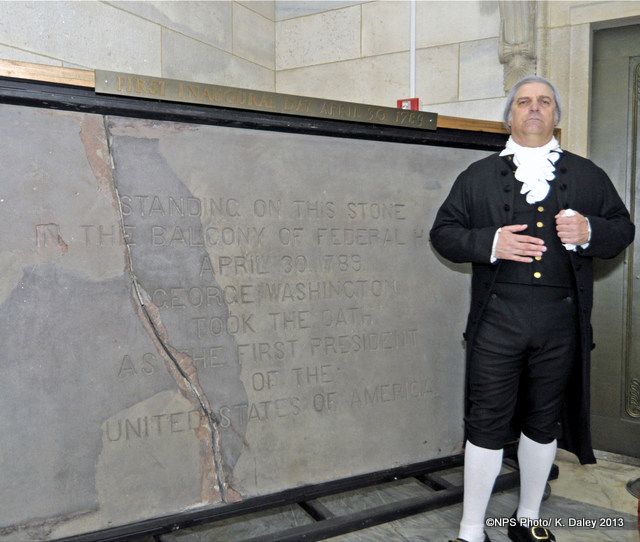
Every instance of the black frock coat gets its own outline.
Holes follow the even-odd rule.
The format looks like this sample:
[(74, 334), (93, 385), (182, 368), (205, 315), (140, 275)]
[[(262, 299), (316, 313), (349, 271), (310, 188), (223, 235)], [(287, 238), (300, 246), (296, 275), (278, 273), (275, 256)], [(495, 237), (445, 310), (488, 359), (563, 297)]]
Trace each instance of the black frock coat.
[[(606, 173), (592, 162), (564, 150), (556, 164), (555, 191), (560, 209), (572, 208), (590, 219), (591, 239), (588, 248), (569, 253), (575, 284), (579, 315), (580, 346), (566, 393), (561, 421), (562, 429), (559, 446), (576, 454), (582, 464), (595, 462), (591, 441), (590, 422), (590, 353), (594, 345), (590, 321), (593, 301), (593, 257), (614, 258), (634, 240), (634, 226), (630, 220), (629, 213)], [(456, 180), (448, 196), (438, 212), (430, 234), (432, 245), (441, 255), (454, 263), (472, 263), (471, 305), (464, 337), (468, 345), (473, 344), (477, 327), (492, 290), (500, 263), (489, 263), (495, 231), (501, 226), (512, 224), (515, 193), (512, 157), (494, 154), (469, 166)], [(465, 392), (465, 413), (469, 408), (467, 388)], [(467, 383), (469, 359), (471, 348), (467, 347)], [(513, 436), (517, 437), (519, 431), (516, 419)]]

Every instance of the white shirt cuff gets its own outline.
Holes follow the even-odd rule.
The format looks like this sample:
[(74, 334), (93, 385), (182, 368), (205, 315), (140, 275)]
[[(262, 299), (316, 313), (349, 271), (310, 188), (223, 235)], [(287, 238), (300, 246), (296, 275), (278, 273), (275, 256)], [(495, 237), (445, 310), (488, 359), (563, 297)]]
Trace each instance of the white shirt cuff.
[(585, 249), (589, 247), (592, 234), (592, 231), (589, 219), (586, 217), (585, 217), (588, 227), (588, 238), (586, 243), (581, 245), (580, 245), (582, 249)]
[[(589, 219), (585, 216), (585, 220), (587, 221), (588, 229), (588, 239), (586, 243), (579, 246), (583, 249), (588, 248), (591, 239), (591, 235), (592, 231)], [(567, 250), (572, 251), (576, 251), (576, 245), (568, 243), (565, 243), (564, 246)], [(563, 214), (566, 216), (575, 216), (575, 211), (571, 209), (565, 209)]]
[(496, 248), (499, 235), (501, 231), (501, 228), (498, 228), (494, 236), (490, 258), (490, 263), (494, 263), (497, 261), (496, 252)]

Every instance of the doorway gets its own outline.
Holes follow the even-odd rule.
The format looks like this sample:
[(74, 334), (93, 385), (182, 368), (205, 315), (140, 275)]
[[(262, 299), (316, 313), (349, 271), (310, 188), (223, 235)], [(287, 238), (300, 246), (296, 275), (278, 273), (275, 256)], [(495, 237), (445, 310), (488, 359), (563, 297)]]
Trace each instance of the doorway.
[[(595, 272), (593, 328), (596, 348), (592, 353), (592, 424), (594, 448), (640, 458), (640, 235), (636, 234), (634, 244), (618, 257), (609, 261), (596, 261)], [(640, 98), (640, 24), (595, 31), (593, 37), (593, 60), (590, 132), (590, 158), (607, 172), (629, 209), (635, 222), (635, 209), (640, 209), (638, 198), (640, 178), (639, 102)]]

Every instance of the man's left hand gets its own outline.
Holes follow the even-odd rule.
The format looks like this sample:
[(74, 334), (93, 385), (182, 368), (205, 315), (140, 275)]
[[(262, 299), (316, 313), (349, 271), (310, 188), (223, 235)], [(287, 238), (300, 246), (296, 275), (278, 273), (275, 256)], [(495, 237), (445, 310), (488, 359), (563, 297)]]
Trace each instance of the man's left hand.
[(588, 222), (585, 216), (575, 211), (573, 216), (565, 216), (563, 210), (555, 216), (556, 224), (556, 228), (560, 239), (563, 244), (583, 245), (587, 243), (589, 239), (589, 231)]

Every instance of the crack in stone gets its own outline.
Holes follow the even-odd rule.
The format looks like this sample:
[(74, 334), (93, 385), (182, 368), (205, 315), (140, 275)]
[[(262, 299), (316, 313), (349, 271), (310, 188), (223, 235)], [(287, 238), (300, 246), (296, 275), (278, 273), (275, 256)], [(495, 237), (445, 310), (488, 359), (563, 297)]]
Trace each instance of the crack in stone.
[[(210, 435), (215, 475), (219, 494), (222, 501), (227, 504), (230, 495), (222, 455), (220, 432), (220, 420), (213, 411), (204, 391), (197, 380), (197, 369), (190, 357), (178, 351), (168, 343), (168, 335), (160, 319), (159, 310), (150, 302), (150, 298), (140, 285), (134, 270), (133, 259), (131, 248), (127, 241), (122, 204), (115, 178), (112, 174), (111, 180), (121, 232), (124, 240), (125, 249), (126, 269), (131, 279), (136, 301), (143, 314), (147, 325), (156, 340), (163, 355), (171, 361), (173, 367), (181, 377), (183, 386), (178, 385), (187, 389), (191, 396), (195, 399), (205, 418)], [(106, 136), (106, 143), (112, 171), (116, 171), (112, 152), (108, 128), (106, 122), (106, 117), (103, 117), (104, 129)], [(237, 495), (233, 491), (232, 500), (237, 500)], [(185, 365), (190, 371), (185, 370)]]
[(8, 527), (0, 527), (0, 536), (7, 536), (21, 532), (26, 532), (29, 537), (33, 540), (47, 540), (58, 526), (67, 522), (87, 516), (100, 510), (96, 508), (94, 509), (69, 513), (49, 518), (42, 518), (34, 519), (24, 523), (12, 525)]
[(211, 435), (211, 439), (216, 480), (221, 499), (226, 503), (228, 498), (226, 481), (224, 475), (224, 466), (221, 451), (219, 424), (220, 420), (213, 411), (208, 400), (197, 379), (197, 370), (192, 358), (178, 351), (168, 343), (168, 336), (159, 316), (159, 311), (151, 301), (145, 290), (135, 280), (134, 284), (140, 304), (141, 309), (152, 333), (161, 349), (163, 355), (172, 362), (172, 366), (179, 374), (187, 390), (196, 400), (207, 421), (207, 425)]

